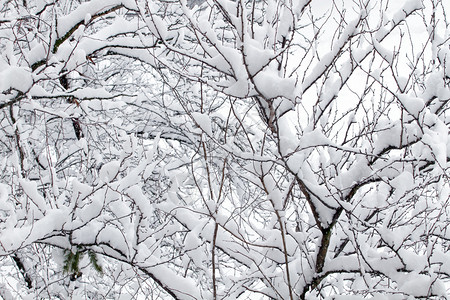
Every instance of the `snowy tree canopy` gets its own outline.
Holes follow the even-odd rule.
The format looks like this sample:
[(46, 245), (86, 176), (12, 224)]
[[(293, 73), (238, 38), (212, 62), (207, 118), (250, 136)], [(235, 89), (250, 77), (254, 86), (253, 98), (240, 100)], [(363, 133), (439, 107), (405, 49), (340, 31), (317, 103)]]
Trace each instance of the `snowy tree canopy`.
[(0, 296), (4, 299), (395, 299), (450, 299), (450, 169), (450, 6), (447, 0), (204, 0), (1, 0), (0, 7)]

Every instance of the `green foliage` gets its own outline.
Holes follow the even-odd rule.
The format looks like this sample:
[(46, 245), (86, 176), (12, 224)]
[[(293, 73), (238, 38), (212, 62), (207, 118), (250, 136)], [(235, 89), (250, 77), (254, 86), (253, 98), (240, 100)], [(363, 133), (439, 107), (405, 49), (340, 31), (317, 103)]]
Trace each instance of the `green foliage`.
[(88, 254), (90, 262), (91, 263), (93, 267), (98, 273), (103, 274), (103, 269), (101, 265), (99, 264), (97, 254), (91, 250), (88, 250)]
[(65, 258), (64, 262), (63, 271), (68, 274), (72, 274), (71, 277), (76, 279), (76, 278), (81, 276), (80, 267), (80, 262), (86, 252), (87, 252), (89, 260), (94, 269), (100, 274), (103, 274), (103, 269), (98, 260), (97, 254), (91, 250), (80, 249), (82, 248), (77, 246), (75, 253), (70, 250), (65, 250)]
[(78, 250), (74, 253), (70, 250), (66, 250), (65, 253), (65, 259), (63, 269), (65, 273), (74, 273), (79, 272), (79, 264), (80, 260), (82, 257), (82, 253), (77, 249)]

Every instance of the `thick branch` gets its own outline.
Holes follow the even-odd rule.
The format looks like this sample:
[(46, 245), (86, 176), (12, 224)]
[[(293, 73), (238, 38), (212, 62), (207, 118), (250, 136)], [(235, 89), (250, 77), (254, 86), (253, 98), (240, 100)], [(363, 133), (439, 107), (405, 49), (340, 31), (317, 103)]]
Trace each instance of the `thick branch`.
[(27, 288), (30, 289), (33, 287), (32, 280), (28, 273), (27, 272), (24, 265), (22, 261), (18, 256), (17, 253), (15, 253), (11, 255), (11, 257), (14, 262), (22, 275), (23, 276), (26, 283)]

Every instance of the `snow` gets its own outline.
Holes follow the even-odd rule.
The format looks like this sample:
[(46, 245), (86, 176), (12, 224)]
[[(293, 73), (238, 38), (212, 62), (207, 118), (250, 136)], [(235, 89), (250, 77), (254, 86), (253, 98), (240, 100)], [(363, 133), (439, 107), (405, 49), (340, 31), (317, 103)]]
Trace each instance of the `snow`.
[(208, 136), (212, 137), (213, 135), (211, 121), (210, 116), (209, 118), (208, 114), (204, 114), (197, 112), (196, 112), (191, 113), (191, 114), (195, 122)]
[(106, 227), (104, 227), (98, 234), (96, 239), (97, 243), (106, 243), (114, 245), (114, 248), (118, 249), (124, 253), (128, 253), (128, 249), (127, 242), (124, 237), (124, 235), (119, 228), (110, 226)]
[(118, 0), (111, 0), (106, 3), (102, 0), (95, 0), (83, 3), (74, 10), (70, 14), (63, 16), (58, 19), (57, 33), (59, 38), (63, 37), (66, 33), (70, 31), (73, 27), (82, 22), (85, 22), (86, 19), (91, 19), (91, 17), (95, 15), (110, 9), (115, 6), (122, 4), (122, 1)]
[(96, 98), (99, 99), (104, 98), (108, 98), (112, 97), (112, 94), (108, 92), (103, 88), (97, 88), (99, 89), (93, 88), (81, 88), (83, 89), (78, 89), (70, 93), (72, 95), (79, 99), (92, 99)]
[(150, 219), (150, 218), (153, 214), (154, 209), (149, 198), (145, 196), (141, 188), (137, 186), (132, 186), (126, 190), (126, 194), (138, 205), (139, 209), (142, 214)]
[(395, 199), (399, 199), (405, 192), (410, 190), (414, 188), (414, 180), (413, 176), (410, 172), (406, 171), (405, 171), (390, 181), (390, 183), (395, 190)]
[(154, 35), (164, 40), (166, 40), (168, 37), (167, 25), (165, 23), (162, 18), (155, 14), (156, 15), (150, 15), (149, 19), (148, 17), (146, 23), (148, 24), (151, 31)]
[(28, 53), (28, 61), (30, 64), (30, 66), (37, 62), (42, 60), (45, 59), (47, 51), (47, 50), (43, 44), (36, 44)]
[(90, 13), (86, 13), (84, 20), (84, 25), (86, 25), (91, 21), (92, 17)]
[(296, 98), (294, 92), (296, 88), (296, 83), (295, 79), (281, 78), (273, 71), (268, 70), (259, 72), (254, 78), (255, 88), (267, 99), (272, 99), (278, 97), (284, 97), (292, 100)]
[(410, 96), (403, 94), (402, 94), (397, 95), (397, 96), (403, 106), (407, 111), (409, 113), (416, 118), (418, 118), (421, 111), (423, 111), (425, 104), (423, 100), (419, 98)]
[(389, 65), (392, 65), (393, 61), (393, 54), (394, 54), (392, 50), (389, 50), (382, 46), (380, 42), (375, 39), (372, 39), (372, 42), (374, 47), (381, 57), (388, 62)]
[(184, 243), (184, 247), (185, 251), (188, 251), (193, 250), (199, 247), (202, 243), (200, 239), (198, 237), (198, 231), (197, 233), (194, 229), (193, 231), (191, 231), (186, 235)]
[(146, 259), (146, 263), (147, 267), (145, 267), (151, 274), (171, 290), (180, 299), (192, 300), (209, 298), (208, 293), (203, 293), (200, 295), (196, 282), (190, 278), (186, 278), (179, 276), (173, 271), (163, 265), (160, 264), (159, 261), (153, 261), (150, 259)]
[(45, 200), (39, 193), (37, 188), (37, 184), (35, 181), (31, 181), (24, 179), (19, 179), (20, 184), (24, 191), (31, 201), (38, 209), (38, 210), (42, 212), (46, 211), (47, 207), (46, 201)]
[(249, 39), (245, 41), (243, 51), (245, 56), (244, 59), (250, 74), (253, 75), (267, 67), (269, 63), (272, 59), (278, 55), (273, 53), (274, 52), (263, 48), (260, 42), (254, 39)]
[(403, 276), (399, 276), (401, 279), (399, 286), (399, 290), (405, 292), (405, 293), (413, 296), (422, 297), (428, 294), (430, 290), (430, 286), (432, 283), (430, 279), (427, 275), (418, 274), (414, 272), (412, 272), (407, 275)]
[(347, 171), (343, 170), (341, 172), (335, 181), (338, 183), (341, 190), (346, 190), (351, 187), (354, 183), (358, 182), (369, 176), (372, 172), (365, 160), (362, 156), (359, 156), (348, 169)]
[(78, 205), (82, 207), (77, 214), (81, 217), (80, 218), (83, 223), (87, 223), (95, 218), (100, 215), (101, 212), (103, 208), (104, 203), (104, 199), (100, 193), (101, 192), (98, 192), (84, 201), (82, 202), (89, 202), (87, 203), (81, 203)]
[(300, 139), (299, 144), (301, 147), (301, 149), (305, 149), (322, 145), (333, 145), (334, 143), (325, 136), (320, 129), (321, 128), (317, 128), (312, 131), (304, 134)]
[(393, 17), (392, 18), (392, 23), (397, 24), (404, 20), (406, 16), (413, 12), (414, 11), (420, 9), (424, 7), (423, 1), (419, 0), (409, 0), (403, 5), (402, 9), (395, 13)]
[(36, 241), (42, 239), (54, 231), (60, 231), (63, 225), (68, 219), (67, 211), (59, 209), (57, 210), (47, 210), (46, 215), (40, 219), (29, 225), (9, 229), (0, 233), (0, 244), (2, 244), (3, 251), (14, 251), (20, 248), (35, 242)]
[(13, 206), (7, 202), (8, 200), (9, 193), (9, 189), (7, 185), (2, 183), (0, 183), (0, 210), (9, 210), (13, 208)]
[(294, 7), (292, 11), (299, 17), (301, 16), (302, 9), (304, 9), (305, 5), (310, 2), (307, 0), (299, 0), (295, 2)]
[(448, 127), (440, 120), (436, 118), (436, 122), (431, 130), (425, 128), (423, 137), (422, 142), (429, 146), (433, 152), (435, 158), (440, 167), (444, 169), (447, 164), (447, 153), (448, 155), (447, 143), (442, 141), (448, 140)]
[(412, 270), (416, 270), (418, 271), (425, 270), (427, 267), (428, 262), (426, 257), (422, 255), (419, 255), (413, 251), (409, 249), (403, 249), (403, 248), (398, 251), (406, 265), (406, 268)]
[(404, 91), (406, 89), (408, 82), (408, 78), (403, 76), (400, 76), (396, 78), (397, 83), (399, 87), (400, 91)]
[[(189, 10), (175, 1), (164, 2), (164, 14), (157, 1), (128, 14), (126, 8), (99, 19), (97, 14), (123, 1), (84, 1), (67, 16), (59, 17), (55, 29), (59, 37), (79, 27), (59, 48), (55, 55), (36, 43), (19, 55), (14, 44), (5, 45), (5, 62), (0, 63), (0, 89), (4, 92), (14, 85), (33, 96), (12, 107), (18, 123), (12, 127), (8, 117), (0, 121), (6, 134), (0, 137), (8, 163), (0, 162), (3, 182), (0, 186), (0, 243), (4, 256), (22, 246), (32, 253), (31, 243), (45, 241), (65, 248), (80, 242), (141, 270), (182, 299), (210, 299), (212, 242), (217, 244), (218, 298), (254, 298), (257, 290), (277, 299), (289, 299), (283, 241), (275, 210), (283, 223), (293, 290), (299, 295), (304, 287), (323, 274), (315, 273), (315, 253), (321, 237), (320, 226), (329, 226), (336, 209), (345, 208), (333, 230), (323, 272), (334, 272), (323, 281), (337, 290), (324, 288), (322, 293), (358, 293), (376, 299), (396, 299), (395, 295), (382, 295), (384, 280), (392, 282), (389, 292), (424, 296), (429, 289), (444, 296), (446, 286), (437, 277), (450, 270), (448, 247), (430, 247), (427, 257), (424, 238), (434, 232), (448, 238), (445, 202), (449, 192), (445, 174), (449, 149), (447, 111), (436, 110), (450, 97), (443, 66), (430, 64), (427, 82), (422, 85), (423, 74), (407, 74), (395, 65), (408, 46), (402, 45), (394, 59), (392, 43), (398, 31), (388, 32), (412, 10), (422, 5), (420, 1), (408, 1), (391, 22), (379, 21), (380, 31), (360, 19), (379, 11), (368, 6), (354, 22), (340, 21), (335, 12), (318, 19), (313, 5), (300, 19), (294, 20), (308, 0), (297, 1), (291, 12), (288, 1), (255, 1), (255, 24), (248, 26), (253, 14), (234, 0), (209, 1)], [(277, 67), (282, 54), (284, 60), (305, 54), (305, 63), (290, 77)], [(7, 148), (14, 146), (14, 129), (18, 131), (26, 153), (24, 173), (32, 179), (21, 179), (20, 159)], [(66, 91), (53, 91), (63, 66), (68, 68), (74, 87)], [(294, 40), (287, 52), (281, 53), (280, 41), (285, 34), (299, 32), (312, 42)], [(274, 110), (278, 133), (271, 132), (257, 111), (269, 112), (269, 103)], [(68, 118), (79, 115), (85, 138), (76, 141)], [(159, 70), (165, 82), (147, 82), (148, 63)], [(50, 61), (33, 74), (28, 68), (16, 67), (44, 59), (48, 53)], [(168, 44), (141, 50), (134, 48), (143, 44), (152, 47), (156, 39), (151, 32), (166, 38)], [(113, 61), (121, 62), (120, 55), (143, 62), (115, 69)], [(207, 162), (197, 151), (200, 133), (208, 146)], [(126, 90), (140, 94), (138, 99), (114, 97), (113, 92)], [(38, 37), (49, 46), (54, 34), (47, 31)], [(64, 101), (68, 94), (81, 99), (79, 107)], [(445, 44), (435, 54), (443, 61), (449, 56)], [(188, 82), (203, 82), (203, 98)], [(334, 258), (336, 246), (348, 238), (344, 251)], [(424, 173), (421, 158), (437, 163)], [(93, 52), (101, 62), (93, 66), (85, 58)], [(366, 68), (377, 81), (363, 84)], [(382, 272), (383, 281), (370, 277), (369, 270)], [(348, 21), (359, 9), (342, 11)], [(308, 200), (297, 185), (303, 182), (309, 194)], [(119, 54), (113, 57), (104, 55), (103, 47)], [(124, 269), (116, 270), (120, 276), (135, 276)], [(412, 142), (404, 151), (391, 149)], [(289, 27), (297, 21), (300, 29), (294, 32)], [(330, 8), (319, 1), (315, 4), (325, 11)], [(35, 157), (43, 161), (46, 168), (36, 165)], [(359, 295), (340, 297), (344, 299), (360, 299)], [(223, 4), (228, 10), (221, 13), (217, 5)], [(184, 27), (179, 36), (173, 25)], [(385, 92), (388, 88), (395, 93), (398, 83), (398, 96)], [(359, 104), (345, 97), (360, 97)], [(180, 97), (171, 102), (172, 90)], [(345, 147), (338, 143), (348, 134)], [(309, 45), (316, 54), (304, 53)], [(428, 62), (417, 64), (417, 73)], [(388, 61), (393, 70), (383, 69)], [(400, 121), (400, 109), (407, 110)], [(49, 7), (42, 16), (53, 13)], [(389, 32), (393, 39), (383, 41)], [(128, 86), (116, 86), (116, 80)], [(212, 237), (218, 223), (218, 235)], [(122, 278), (113, 278), (122, 286)], [(316, 298), (314, 290), (307, 297)], [(222, 171), (224, 157), (228, 162)], [(360, 27), (365, 32), (358, 38)], [(268, 11), (258, 11), (261, 5)]]
[(379, 68), (378, 68), (374, 70), (369, 74), (375, 79), (375, 80), (380, 81), (381, 77), (381, 72), (383, 71)]
[(19, 91), (23, 93), (27, 92), (31, 88), (33, 84), (33, 80), (31, 72), (26, 68), (11, 66), (0, 72), (0, 91), (6, 91), (11, 88)]
[[(200, 228), (206, 227), (205, 221), (199, 218), (199, 215), (186, 209), (179, 207), (170, 201), (167, 201), (156, 206), (163, 211), (171, 213), (174, 217), (191, 231)], [(229, 232), (224, 231), (220, 230), (216, 244), (220, 248), (233, 258), (243, 263), (248, 266), (251, 265), (252, 261), (245, 253), (248, 253), (248, 250), (238, 243), (233, 242), (233, 239)], [(209, 239), (213, 236), (207, 232), (199, 231), (199, 238)], [(261, 259), (261, 255), (257, 253), (252, 253), (254, 259)]]
[[(230, 84), (227, 82), (222, 83), (228, 87), (224, 89), (224, 93), (240, 98), (246, 97), (248, 96), (250, 92), (249, 83), (245, 80), (238, 80), (233, 83)], [(216, 84), (212, 82), (211, 82), (211, 84)]]

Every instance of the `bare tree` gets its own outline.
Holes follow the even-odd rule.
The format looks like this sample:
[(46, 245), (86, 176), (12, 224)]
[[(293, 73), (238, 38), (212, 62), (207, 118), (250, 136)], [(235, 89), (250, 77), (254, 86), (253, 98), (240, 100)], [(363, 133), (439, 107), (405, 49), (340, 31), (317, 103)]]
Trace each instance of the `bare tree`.
[(345, 299), (385, 298), (390, 299), (446, 299), (449, 276), (449, 174), (450, 26), (446, 1), (364, 1), (212, 0), (206, 1), (96, 0), (41, 2), (2, 2), (0, 25), (2, 54), (0, 80), (1, 136), (0, 241), (2, 297), (68, 298), (74, 296), (117, 299), (123, 295), (159, 299)]

